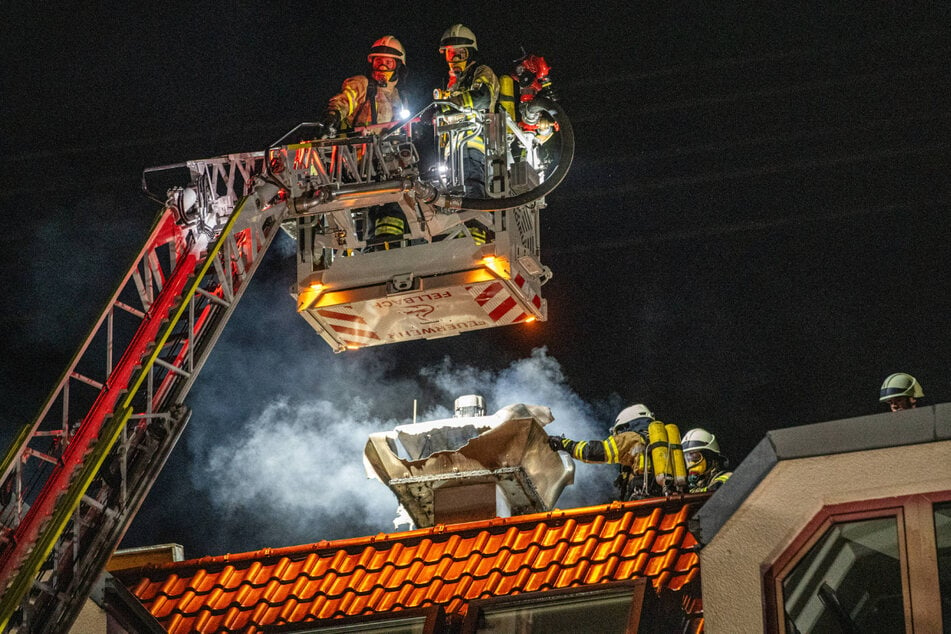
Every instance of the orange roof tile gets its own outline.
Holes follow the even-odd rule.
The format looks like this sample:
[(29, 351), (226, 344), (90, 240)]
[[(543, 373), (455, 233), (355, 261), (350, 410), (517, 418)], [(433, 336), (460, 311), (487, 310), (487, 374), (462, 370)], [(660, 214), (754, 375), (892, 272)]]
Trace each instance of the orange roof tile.
[(449, 525), (397, 533), (162, 564), (116, 573), (169, 632), (259, 631), (261, 627), (440, 605), (449, 614), (464, 614), (470, 600), (642, 578), (650, 579), (655, 589), (680, 590), (700, 574), (695, 539), (687, 529), (687, 520), (707, 496), (688, 496), (683, 500), (652, 499)]

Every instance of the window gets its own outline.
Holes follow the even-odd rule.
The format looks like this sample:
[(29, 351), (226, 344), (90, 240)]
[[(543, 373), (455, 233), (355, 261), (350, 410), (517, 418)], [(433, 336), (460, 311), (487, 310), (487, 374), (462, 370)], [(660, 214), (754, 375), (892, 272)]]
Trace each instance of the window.
[(833, 525), (796, 565), (782, 583), (786, 616), (787, 632), (837, 632), (870, 631), (899, 632), (904, 629), (904, 612), (897, 524), (895, 516), (837, 524)]
[(262, 632), (306, 634), (346, 634), (358, 632), (362, 634), (432, 634), (445, 630), (443, 610), (439, 607), (430, 607), (352, 617), (331, 619), (315, 622), (305, 622), (279, 626), (263, 627)]
[(789, 634), (852, 632), (951, 631), (951, 490), (831, 505), (822, 509), (768, 568), (764, 576), (767, 625), (767, 631)]
[(637, 583), (611, 584), (588, 588), (529, 593), (502, 598), (475, 602), (471, 604), (463, 632), (470, 634), (484, 632), (530, 634), (534, 633), (553, 634), (587, 634), (591, 632), (614, 633), (637, 632), (646, 583), (641, 579)]

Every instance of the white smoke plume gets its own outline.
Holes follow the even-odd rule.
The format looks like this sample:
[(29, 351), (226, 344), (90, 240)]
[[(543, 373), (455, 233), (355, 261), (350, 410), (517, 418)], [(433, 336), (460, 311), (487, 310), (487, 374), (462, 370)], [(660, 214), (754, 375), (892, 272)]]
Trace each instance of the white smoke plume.
[[(558, 362), (543, 349), (536, 349), (529, 358), (519, 360), (498, 371), (455, 363), (449, 359), (420, 370), (417, 378), (392, 379), (384, 354), (334, 358), (335, 363), (321, 365), (321, 379), (312, 383), (302, 395), (280, 390), (247, 421), (233, 421), (226, 436), (218, 425), (211, 434), (200, 434), (191, 450), (205, 458), (193, 461), (192, 475), (196, 488), (206, 491), (222, 520), (215, 523), (220, 530), (240, 533), (224, 535), (219, 540), (225, 544), (251, 538), (253, 548), (287, 545), (394, 531), (397, 498), (383, 483), (366, 478), (361, 455), (369, 434), (412, 421), (411, 397), (418, 394), (435, 394), (437, 402), (419, 414), (419, 421), (451, 417), (453, 400), (461, 394), (480, 393), (486, 398), (489, 413), (514, 402), (550, 406), (556, 419), (548, 427), (549, 432), (579, 439), (602, 438), (609, 423), (570, 389)], [(561, 509), (607, 502), (617, 467), (577, 463), (575, 484), (568, 487), (557, 504)], [(232, 412), (243, 409), (231, 400), (221, 405)]]

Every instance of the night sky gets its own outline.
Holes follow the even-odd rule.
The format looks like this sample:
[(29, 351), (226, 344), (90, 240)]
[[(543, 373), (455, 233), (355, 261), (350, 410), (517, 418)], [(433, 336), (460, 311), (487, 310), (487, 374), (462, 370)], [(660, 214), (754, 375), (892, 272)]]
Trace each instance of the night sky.
[[(612, 10), (547, 3), (463, 4), (421, 12), (404, 3), (345, 7), (312, 3), (191, 3), (171, 11), (123, 6), (114, 12), (4, 9), (0, 83), (0, 191), (2, 284), (0, 311), (2, 440), (35, 415), (140, 246), (159, 207), (138, 190), (142, 168), (263, 148), (301, 121), (315, 121), (344, 77), (361, 72), (370, 42), (390, 32), (408, 48), (409, 99), (420, 108), (446, 72), (436, 47), (441, 32), (454, 21), (470, 25), (496, 72), (505, 72), (524, 50), (546, 56), (560, 100), (573, 123), (577, 146), (573, 168), (543, 211), (542, 258), (555, 275), (544, 289), (550, 321), (337, 355), (297, 316), (287, 290), (294, 280), (292, 244), (286, 239), (273, 247), (187, 401), (194, 411), (191, 423), (127, 537), (125, 546), (178, 541), (190, 557), (385, 532), (396, 500), (382, 487), (365, 499), (327, 493), (334, 479), (358, 478), (365, 435), (410, 420), (414, 398), (424, 413), (444, 415), (458, 392), (484, 392), (493, 410), (517, 399), (553, 407), (555, 433), (602, 435), (623, 405), (643, 401), (665, 422), (710, 428), (736, 464), (768, 430), (883, 411), (876, 397), (883, 377), (906, 370), (922, 382), (928, 403), (951, 401), (949, 245), (951, 241), (951, 16), (948, 11), (882, 3), (869, 7), (752, 10), (728, 3), (659, 2)], [(583, 468), (569, 504), (606, 501), (614, 467)]]

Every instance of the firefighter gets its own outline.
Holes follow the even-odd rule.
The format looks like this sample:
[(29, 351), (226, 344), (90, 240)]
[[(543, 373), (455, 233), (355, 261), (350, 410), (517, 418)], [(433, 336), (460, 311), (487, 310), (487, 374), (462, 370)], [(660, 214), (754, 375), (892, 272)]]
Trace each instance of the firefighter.
[(690, 493), (712, 492), (718, 489), (733, 473), (726, 470), (728, 463), (727, 459), (721, 452), (715, 436), (703, 428), (696, 428), (688, 431), (682, 438), (682, 445), (687, 468), (688, 489)]
[(355, 127), (386, 123), (398, 120), (404, 105), (397, 86), (406, 77), (406, 56), (404, 48), (398, 39), (387, 34), (374, 42), (367, 57), (368, 65), (364, 74), (350, 77), (343, 82), (341, 92), (330, 98), (321, 123), (326, 136), (335, 136), (337, 132), (349, 130)]
[[(644, 474), (644, 451), (648, 444), (648, 426), (655, 420), (651, 411), (644, 404), (636, 404), (621, 410), (611, 428), (611, 435), (605, 440), (576, 441), (560, 436), (548, 436), (549, 445), (553, 451), (565, 451), (575, 459), (590, 463), (620, 464), (620, 473), (614, 484), (618, 493), (618, 500), (624, 500), (663, 495), (662, 491), (656, 489), (653, 478), (641, 478)], [(651, 486), (642, 485), (641, 479), (648, 480)]]
[(880, 401), (888, 404), (891, 412), (917, 408), (917, 400), (924, 396), (922, 387), (914, 377), (906, 373), (900, 373), (890, 374), (884, 381), (880, 389)]
[[(434, 97), (464, 107), (491, 113), (495, 110), (499, 95), (499, 81), (493, 70), (481, 61), (475, 35), (468, 27), (456, 23), (445, 31), (440, 40), (439, 52), (444, 56), (448, 69), (448, 78), (445, 89), (434, 91)], [(466, 143), (463, 160), (465, 194), (486, 198), (485, 177), (485, 139), (480, 134)]]
[[(406, 54), (403, 46), (398, 39), (391, 35), (385, 35), (374, 42), (367, 57), (368, 66), (364, 74), (350, 77), (343, 82), (341, 92), (330, 98), (321, 123), (324, 138), (336, 136), (338, 132), (351, 130), (356, 127), (390, 123), (398, 120), (405, 107), (397, 87), (406, 77)], [(398, 204), (392, 203), (380, 206), (371, 207), (368, 212), (369, 230), (367, 240), (371, 250), (399, 245), (406, 232), (406, 218)]]

